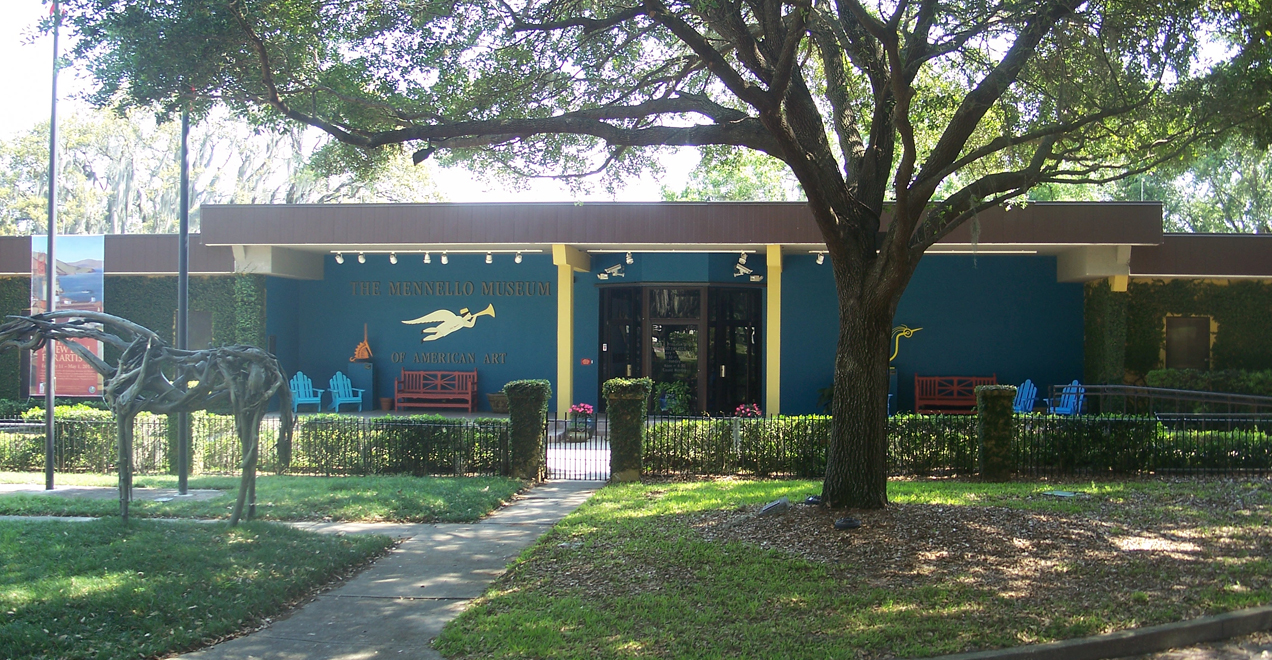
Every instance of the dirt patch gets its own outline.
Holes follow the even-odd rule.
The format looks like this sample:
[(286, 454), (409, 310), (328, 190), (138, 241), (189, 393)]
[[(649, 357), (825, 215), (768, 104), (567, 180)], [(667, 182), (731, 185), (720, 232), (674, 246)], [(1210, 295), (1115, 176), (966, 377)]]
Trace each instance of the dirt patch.
[[(1190, 587), (1215, 584), (1223, 578), (1223, 566), (1272, 555), (1272, 526), (1253, 520), (1266, 520), (1272, 500), (1271, 481), (1255, 495), (1238, 493), (1208, 501), (1191, 498), (1188, 506), (1205, 515), (1161, 515), (1162, 503), (1098, 502), (1093, 511), (1079, 515), (1049, 513), (994, 506), (948, 506), (924, 504), (893, 504), (881, 511), (847, 511), (800, 505), (777, 517), (757, 517), (759, 506), (684, 516), (685, 522), (708, 541), (744, 543), (834, 566), (844, 579), (877, 587), (912, 588), (935, 582), (956, 582), (1036, 604), (1081, 602), (1092, 597), (1185, 604)], [(834, 530), (833, 520), (849, 515), (863, 522), (859, 530)], [(1272, 576), (1263, 575), (1259, 584), (1217, 585), (1235, 591), (1261, 588), (1272, 581)], [(1186, 617), (1203, 613), (1189, 610)]]

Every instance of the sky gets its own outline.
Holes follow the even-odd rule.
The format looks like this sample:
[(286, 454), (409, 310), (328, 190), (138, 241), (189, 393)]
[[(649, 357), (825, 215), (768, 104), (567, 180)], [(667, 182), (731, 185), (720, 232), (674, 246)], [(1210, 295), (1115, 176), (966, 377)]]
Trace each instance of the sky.
[[(7, 99), (0, 102), (0, 139), (7, 139), (49, 118), (51, 102), (52, 38), (47, 36), (36, 37), (34, 26), (48, 13), (48, 6), (39, 0), (0, 0), (0, 63), (0, 88), (6, 91)], [(496, 183), (484, 183), (465, 170), (437, 168), (433, 175), (438, 186), (452, 202), (547, 201), (654, 201), (661, 199), (660, 180), (646, 179), (632, 182), (612, 196), (599, 189), (595, 193), (576, 195), (564, 186), (551, 181), (533, 181), (527, 190), (510, 190)], [(86, 76), (73, 68), (61, 70), (58, 80), (59, 96), (58, 115), (63, 118), (88, 106), (73, 99), (88, 88)], [(682, 187), (697, 159), (695, 150), (681, 150), (679, 154), (664, 159), (662, 181), (673, 187)]]

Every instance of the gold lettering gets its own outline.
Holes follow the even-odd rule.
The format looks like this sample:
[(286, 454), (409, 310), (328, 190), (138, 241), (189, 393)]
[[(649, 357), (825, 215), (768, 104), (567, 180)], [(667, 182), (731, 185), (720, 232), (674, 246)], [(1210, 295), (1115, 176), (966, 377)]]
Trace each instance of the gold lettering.
[(370, 295), (376, 296), (380, 296), (380, 282), (375, 280), (372, 284), (372, 294)]
[(390, 281), (388, 289), (389, 291), (389, 295), (402, 295), (402, 283), (400, 282)]
[(550, 295), (550, 282), (538, 282), (539, 291), (539, 295), (546, 296)]

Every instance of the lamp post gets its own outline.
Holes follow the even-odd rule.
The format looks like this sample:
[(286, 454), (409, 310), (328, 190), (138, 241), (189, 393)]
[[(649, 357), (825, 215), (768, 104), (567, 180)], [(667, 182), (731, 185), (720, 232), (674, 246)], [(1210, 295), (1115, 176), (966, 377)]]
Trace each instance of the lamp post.
[[(53, 51), (49, 154), (47, 256), (45, 266), (46, 312), (53, 312), (56, 307), (55, 291), (56, 265), (54, 246), (56, 231), (57, 209), (57, 84), (59, 66), (58, 57), (58, 45), (60, 18), (57, 0), (53, 0), (51, 11), (53, 18)], [(54, 469), (55, 427), (54, 423), (55, 391), (54, 383), (56, 343), (51, 341), (45, 344), (45, 433), (45, 490), (54, 490)]]
[[(189, 207), (189, 173), (188, 154), (189, 110), (188, 105), (182, 113), (180, 160), (180, 195), (177, 314), (176, 327), (176, 347), (181, 350), (188, 350), (188, 299)], [(188, 475), (190, 440), (189, 413), (180, 411), (177, 415), (177, 435), (178, 489), (179, 495), (188, 495)]]

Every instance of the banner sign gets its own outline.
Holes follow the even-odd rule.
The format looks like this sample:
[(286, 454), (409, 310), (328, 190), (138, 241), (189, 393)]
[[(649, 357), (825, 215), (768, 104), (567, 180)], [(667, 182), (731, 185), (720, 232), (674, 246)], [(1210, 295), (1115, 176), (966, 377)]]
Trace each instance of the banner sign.
[[(65, 309), (103, 312), (104, 268), (104, 235), (57, 235), (55, 239), (56, 268), (52, 270), (57, 310)], [(63, 344), (55, 343), (55, 396), (101, 396), (101, 375)], [(46, 301), (47, 287), (45, 278), (50, 275), (47, 256), (47, 236), (32, 236), (31, 314), (46, 312), (48, 306)], [(43, 396), (45, 392), (44, 348), (32, 353), (30, 380), (30, 395)], [(98, 356), (102, 356), (101, 341), (85, 339), (77, 341)]]

